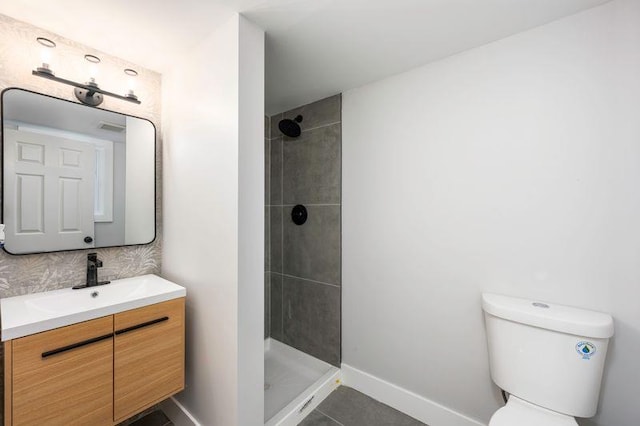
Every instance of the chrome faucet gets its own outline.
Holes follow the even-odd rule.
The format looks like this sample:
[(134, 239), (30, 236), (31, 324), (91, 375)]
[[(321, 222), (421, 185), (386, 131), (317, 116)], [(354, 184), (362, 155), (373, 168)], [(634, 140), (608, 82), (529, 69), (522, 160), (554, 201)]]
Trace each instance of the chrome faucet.
[(86, 284), (74, 286), (73, 289), (78, 289), (109, 284), (111, 281), (98, 281), (98, 268), (101, 268), (103, 266), (103, 262), (97, 258), (97, 253), (88, 253), (87, 259)]

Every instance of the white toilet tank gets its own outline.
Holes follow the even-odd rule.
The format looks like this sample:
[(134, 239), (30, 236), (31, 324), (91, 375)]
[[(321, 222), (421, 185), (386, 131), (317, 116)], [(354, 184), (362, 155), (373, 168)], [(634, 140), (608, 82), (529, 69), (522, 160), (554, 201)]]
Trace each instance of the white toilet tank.
[(607, 314), (554, 304), (485, 293), (483, 299), (492, 379), (499, 387), (513, 395), (536, 405), (561, 413), (578, 417), (592, 417), (596, 412), (603, 370), (609, 339), (613, 334), (613, 318)]

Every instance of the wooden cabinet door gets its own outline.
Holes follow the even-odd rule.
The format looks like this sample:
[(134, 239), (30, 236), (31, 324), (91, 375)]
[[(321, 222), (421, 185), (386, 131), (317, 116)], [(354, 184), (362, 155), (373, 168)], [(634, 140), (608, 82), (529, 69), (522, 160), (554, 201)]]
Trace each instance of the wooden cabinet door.
[(113, 405), (113, 315), (12, 340), (12, 422), (13, 426), (28, 425), (90, 425), (95, 426), (112, 425)]
[(133, 310), (116, 314), (115, 319), (114, 363), (115, 367), (114, 386), (114, 421), (119, 422), (140, 411), (171, 396), (184, 388), (184, 312), (185, 304), (184, 297)]

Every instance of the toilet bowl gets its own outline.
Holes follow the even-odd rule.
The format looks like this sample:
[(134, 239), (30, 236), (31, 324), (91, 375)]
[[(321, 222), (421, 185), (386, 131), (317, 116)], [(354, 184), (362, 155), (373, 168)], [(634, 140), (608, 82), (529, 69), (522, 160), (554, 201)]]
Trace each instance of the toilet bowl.
[(609, 339), (613, 334), (613, 320), (609, 314), (560, 305), (487, 293), (482, 295), (482, 305), (485, 316), (491, 378), (498, 387), (509, 393), (508, 403), (492, 416), (489, 426), (577, 426), (576, 417), (593, 417), (596, 413), (604, 365)]
[(488, 426), (577, 426), (578, 424), (574, 417), (558, 413), (535, 405), (514, 396), (510, 396), (506, 405), (495, 412), (490, 421)]

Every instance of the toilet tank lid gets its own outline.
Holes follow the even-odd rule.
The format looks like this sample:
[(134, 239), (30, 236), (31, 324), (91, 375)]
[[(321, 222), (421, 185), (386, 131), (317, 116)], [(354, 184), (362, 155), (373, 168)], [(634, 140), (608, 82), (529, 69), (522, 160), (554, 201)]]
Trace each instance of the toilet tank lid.
[(609, 338), (614, 334), (613, 318), (609, 314), (562, 305), (487, 293), (482, 293), (482, 305), (485, 312), (494, 316), (520, 323), (542, 328), (580, 336), (595, 338)]

